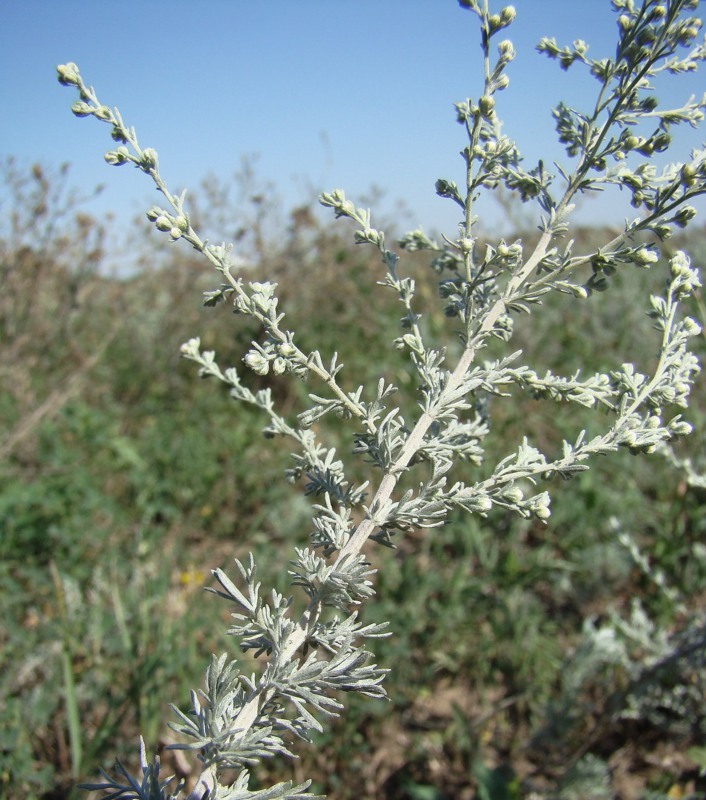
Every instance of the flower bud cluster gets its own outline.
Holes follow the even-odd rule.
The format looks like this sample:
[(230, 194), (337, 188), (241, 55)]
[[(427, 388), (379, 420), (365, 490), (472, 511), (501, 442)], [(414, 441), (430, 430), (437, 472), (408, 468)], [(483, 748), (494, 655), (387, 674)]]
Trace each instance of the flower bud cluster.
[(527, 508), (535, 517), (541, 521), (547, 521), (551, 515), (550, 502), (550, 495), (545, 491), (531, 498), (530, 499), (527, 504)]
[(268, 374), (271, 369), (274, 375), (281, 375), (290, 369), (289, 349), (288, 345), (284, 344), (279, 346), (272, 342), (268, 342), (263, 346), (253, 342), (253, 346), (243, 358), (245, 365), (259, 375), (263, 376)]
[[(72, 111), (76, 117), (92, 116), (111, 125), (111, 138), (120, 145), (116, 149), (106, 152), (104, 158), (109, 165), (116, 166), (132, 163), (147, 173), (155, 175), (158, 169), (158, 161), (157, 152), (151, 148), (140, 149), (133, 131), (129, 131), (123, 124), (120, 115), (98, 101), (93, 89), (85, 86), (76, 65), (70, 63), (57, 66), (58, 81), (64, 85), (72, 85), (78, 88), (80, 99), (72, 105)], [(132, 146), (132, 151), (126, 145)]]
[(508, 245), (502, 238), (495, 248), (489, 245), (486, 250), (486, 255), (484, 263), (504, 269), (515, 269), (520, 263), (522, 258), (523, 250), (522, 242), (518, 240)]
[(132, 159), (130, 152), (125, 146), (120, 146), (115, 150), (106, 152), (104, 159), (109, 165), (120, 166), (129, 163)]
[(572, 66), (575, 61), (589, 63), (586, 54), (589, 46), (582, 40), (578, 39), (574, 41), (572, 47), (560, 47), (557, 43), (555, 37), (545, 37), (541, 38), (536, 48), (538, 52), (546, 54), (550, 58), (554, 60), (558, 60), (562, 69), (567, 70)]
[(491, 36), (512, 23), (516, 17), (516, 11), (514, 6), (510, 5), (502, 8), (499, 13), (489, 15), (487, 19), (488, 29), (489, 36)]
[[(698, 269), (692, 268), (689, 257), (682, 251), (678, 251), (670, 260), (670, 270), (673, 281), (674, 290), (679, 300), (683, 299), (691, 295), (695, 289), (701, 288), (700, 278)], [(699, 327), (688, 316), (685, 321), (689, 319), (690, 325), (690, 330), (695, 330), (694, 326)], [(700, 329), (693, 333), (689, 335), (695, 335), (699, 333)]]
[(498, 44), (499, 62), (504, 65), (514, 60), (516, 53), (513, 45), (510, 40), (503, 40)]
[(629, 428), (622, 433), (618, 441), (621, 446), (627, 447), (631, 454), (636, 455), (640, 453), (649, 454), (656, 452), (657, 448), (665, 442), (669, 437), (668, 431), (661, 426), (661, 420), (657, 417), (648, 417), (646, 420), (632, 428)]
[(79, 86), (80, 80), (80, 75), (79, 70), (76, 64), (71, 62), (57, 66), (57, 76), (60, 83), (65, 86)]
[(158, 206), (154, 206), (145, 214), (149, 220), (154, 223), (157, 230), (169, 233), (171, 239), (175, 241), (179, 239), (190, 230), (190, 225), (188, 215), (184, 214), (173, 215)]
[(334, 208), (335, 218), (346, 217), (351, 217), (355, 214), (356, 208), (353, 202), (346, 199), (345, 194), (342, 190), (337, 189), (330, 193), (323, 193), (320, 198), (320, 203), (324, 206)]

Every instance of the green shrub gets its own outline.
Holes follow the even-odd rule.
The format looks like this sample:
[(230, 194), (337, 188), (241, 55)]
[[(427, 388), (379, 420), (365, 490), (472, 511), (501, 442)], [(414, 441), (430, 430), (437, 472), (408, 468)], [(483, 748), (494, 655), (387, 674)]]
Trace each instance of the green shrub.
[[(147, 217), (174, 240), (183, 239), (220, 271), (222, 284), (207, 290), (206, 306), (230, 304), (244, 321), (234, 345), (205, 321), (201, 341), (191, 337), (181, 352), (252, 409), (232, 415), (213, 393), (197, 407), (170, 354), (172, 337), (197, 315), (176, 313), (195, 278), (190, 262), (183, 262), (172, 284), (145, 272), (118, 286), (90, 277), (93, 303), (120, 296), (134, 323), (98, 340), (110, 359), (92, 363), (81, 402), (69, 398), (32, 433), (12, 438), (11, 479), (0, 510), (11, 532), (4, 544), (13, 620), (6, 663), (17, 663), (24, 632), (35, 631), (33, 734), (21, 726), (19, 708), (29, 685), (2, 687), (14, 737), (3, 743), (1, 779), (8, 792), (40, 794), (52, 777), (30, 769), (55, 730), (66, 786), (134, 724), (166, 744), (157, 710), (170, 691), (180, 696), (200, 655), (217, 647), (206, 621), (212, 609), (183, 590), (198, 569), (188, 547), (221, 565), (228, 552), (240, 555), (240, 590), (217, 568), (218, 593), (233, 605), (242, 648), (266, 657), (262, 666), (226, 655), (211, 662), (204, 691), (174, 723), (182, 746), (197, 752), (201, 773), (172, 756), (176, 768), (214, 797), (299, 797), (309, 784), (292, 785), (278, 760), (264, 762), (250, 788), (248, 768), (265, 756), (288, 752), (292, 735), (314, 740), (298, 773), (338, 796), (439, 797), (516, 797), (527, 791), (550, 796), (610, 796), (610, 760), (624, 742), (679, 736), (679, 747), (695, 743), (702, 713), (699, 691), (703, 620), (696, 601), (703, 573), (699, 471), (664, 446), (691, 429), (681, 418), (698, 367), (686, 343), (700, 328), (676, 309), (694, 295), (700, 312), (698, 275), (682, 252), (664, 252), (670, 268), (652, 283), (662, 241), (691, 218), (688, 201), (706, 188), (703, 150), (658, 176), (648, 169), (651, 154), (669, 148), (671, 126), (703, 117), (698, 103), (662, 112), (638, 77), (662, 68), (691, 69), (704, 53), (697, 47), (681, 58), (699, 31), (692, 1), (617, 3), (620, 38), (615, 60), (592, 61), (581, 41), (566, 49), (545, 38), (539, 48), (562, 65), (585, 64), (603, 88), (595, 108), (583, 115), (562, 104), (555, 111), (560, 137), (576, 160), (562, 187), (541, 167), (525, 171), (513, 143), (501, 135), (494, 105), (514, 50), (501, 41), (495, 63), (490, 40), (513, 21), (511, 6), (493, 15), (473, 0), (463, 0), (480, 21), (487, 68), (481, 98), (455, 104), (467, 136), (465, 184), (440, 179), (436, 190), (463, 211), (459, 238), (436, 241), (417, 230), (400, 238), (413, 281), (397, 272), (402, 262), (363, 211), (335, 190), (321, 201), (355, 224), (354, 240), (381, 256), (386, 294), (364, 292), (357, 306), (349, 297), (372, 272), (371, 260), (307, 221), (317, 263), (333, 263), (296, 287), (286, 279), (299, 258), (295, 236), (273, 247), (275, 275), (236, 278), (227, 247), (204, 244), (183, 202), (163, 184), (154, 150), (142, 148), (117, 113), (102, 105), (71, 63), (59, 68), (60, 80), (80, 91), (74, 113), (107, 121), (117, 146), (105, 156), (110, 164), (133, 163), (154, 179), (166, 202)], [(540, 236), (520, 242), (480, 242), (473, 213), (475, 194), (498, 186), (543, 210)], [(596, 230), (566, 246), (572, 197), (607, 184), (621, 185), (642, 215), (618, 233)], [(249, 547), (274, 581), (288, 543), (299, 545), (287, 567), (303, 596), (260, 595)], [(135, 797), (167, 796), (152, 783), (160, 768), (141, 754), (143, 788), (129, 783), (124, 769), (92, 786)], [(298, 449), (285, 474), (311, 499), (293, 504), (272, 477), (292, 440)], [(353, 609), (374, 595), (366, 540), (399, 547), (377, 554), (376, 603), (365, 603), (366, 627), (360, 627)], [(241, 345), (248, 373), (219, 369), (211, 348), (234, 355)], [(665, 452), (664, 469), (633, 468), (631, 454)], [(29, 453), (41, 465), (33, 493), (17, 467)], [(647, 289), (657, 334), (645, 334), (638, 294)], [(575, 476), (574, 491), (559, 492), (550, 528), (548, 488)], [(376, 703), (387, 670), (396, 722)], [(352, 694), (348, 710), (325, 732), (319, 719), (341, 710), (339, 690)], [(71, 322), (87, 336), (99, 332), (89, 312)], [(589, 457), (611, 453), (613, 465), (585, 471)], [(71, 359), (50, 349), (45, 358), (72, 374)], [(441, 307), (419, 317), (435, 282)], [(252, 435), (259, 410), (271, 449)], [(190, 605), (188, 620), (163, 607), (164, 602)], [(512, 337), (522, 345), (524, 365), (505, 348)], [(363, 458), (344, 467), (337, 454), (352, 450)], [(298, 328), (283, 327), (278, 301)], [(418, 268), (429, 250), (432, 269), (425, 277)], [(345, 372), (331, 356), (345, 347)], [(18, 405), (8, 402), (5, 411), (17, 423)], [(388, 331), (397, 353), (379, 342)], [(402, 313), (402, 334), (388, 324)], [(50, 380), (36, 394), (52, 399)], [(291, 385), (291, 375), (319, 382)], [(331, 317), (320, 313), (325, 292)], [(303, 547), (308, 527), (314, 550)], [(370, 651), (385, 669), (370, 666)]]

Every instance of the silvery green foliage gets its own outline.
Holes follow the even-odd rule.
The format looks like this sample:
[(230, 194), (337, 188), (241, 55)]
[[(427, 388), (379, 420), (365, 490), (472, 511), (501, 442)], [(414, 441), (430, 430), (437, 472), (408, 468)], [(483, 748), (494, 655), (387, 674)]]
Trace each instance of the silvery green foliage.
[[(581, 640), (562, 670), (562, 695), (553, 714), (564, 726), (577, 716), (587, 713), (586, 704), (580, 700), (591, 687), (602, 686), (599, 696), (610, 698), (604, 712), (619, 718), (645, 720), (670, 735), (706, 734), (706, 614), (689, 612), (680, 591), (670, 584), (663, 571), (650, 562), (649, 554), (642, 552), (634, 538), (613, 518), (611, 524), (618, 541), (628, 552), (634, 564), (654, 589), (654, 594), (669, 603), (685, 620), (678, 631), (667, 631), (652, 619), (638, 599), (634, 599), (628, 615), (622, 615), (613, 610), (600, 624), (595, 617), (584, 620)], [(706, 557), (701, 547), (693, 550), (692, 557), (703, 561)]]
[(616, 672), (627, 685), (611, 698), (613, 713), (622, 718), (646, 720), (661, 730), (674, 734), (696, 734), (703, 736), (706, 732), (706, 710), (703, 705), (706, 692), (706, 618), (703, 614), (692, 616), (679, 632), (669, 633), (658, 626), (648, 615), (639, 600), (635, 600), (627, 619), (613, 612), (607, 621), (599, 625), (594, 618), (585, 620), (582, 639), (564, 673), (565, 702), (568, 709), (575, 701), (582, 687), (600, 682), (607, 676)]
[[(679, 315), (679, 304), (701, 284), (685, 253), (677, 252), (668, 264), (664, 294), (650, 298), (648, 312), (655, 324), (656, 363), (639, 368), (618, 360), (611, 371), (595, 375), (539, 373), (522, 363), (519, 350), (491, 362), (479, 358), (492, 337), (509, 343), (517, 315), (535, 310), (550, 291), (570, 294), (577, 303), (606, 288), (617, 269), (656, 267), (661, 255), (643, 234), (663, 240), (695, 216), (690, 201), (706, 191), (706, 150), (657, 172), (650, 158), (669, 149), (674, 125), (700, 122), (705, 101), (692, 99), (677, 109), (661, 109), (649, 81), (659, 73), (692, 71), (706, 55), (706, 47), (695, 42), (701, 23), (691, 15), (696, 1), (614, 0), (619, 36), (615, 57), (593, 60), (584, 41), (565, 48), (546, 38), (537, 47), (565, 68), (581, 63), (599, 83), (595, 107), (581, 111), (561, 103), (554, 111), (559, 136), (573, 162), (554, 176), (542, 164), (526, 169), (516, 144), (502, 133), (495, 98), (510, 84), (506, 70), (516, 54), (510, 40), (496, 41), (516, 16), (512, 5), (493, 13), (480, 0), (461, 0), (460, 5), (479, 17), (485, 76), (479, 97), (455, 103), (456, 116), (465, 133), (463, 182), (439, 179), (435, 191), (459, 206), (461, 217), (457, 238), (436, 240), (418, 229), (401, 238), (399, 252), (388, 247), (384, 233), (373, 226), (370, 211), (357, 207), (340, 189), (321, 195), (321, 204), (356, 224), (355, 241), (378, 250), (384, 272), (380, 284), (396, 293), (402, 307), (401, 332), (393, 344), (408, 356), (418, 379), (417, 416), (404, 416), (395, 400), (396, 388), (381, 378), (376, 385), (346, 388), (336, 354), (301, 350), (279, 307), (276, 283), (247, 281), (235, 274), (231, 245), (204, 242), (192, 226), (183, 194), (172, 195), (161, 175), (156, 151), (140, 146), (134, 129), (126, 126), (117, 110), (103, 105), (72, 63), (58, 67), (60, 82), (79, 90), (73, 113), (107, 122), (116, 146), (105, 155), (109, 165), (133, 165), (151, 177), (165, 200), (146, 214), (158, 230), (195, 248), (221, 275), (221, 284), (205, 294), (205, 305), (224, 303), (259, 322), (266, 336), (244, 353), (243, 366), (261, 376), (271, 373), (315, 380), (317, 387), (296, 419), (284, 418), (268, 389), (251, 392), (236, 367), (222, 368), (196, 337), (182, 346), (183, 356), (197, 364), (200, 375), (224, 382), (236, 400), (258, 407), (265, 418), (265, 437), (286, 436), (294, 446), (293, 463), (285, 477), (313, 498), (310, 548), (296, 548), (289, 570), (292, 582), (306, 593), (306, 611), (294, 617), (290, 597), (262, 589), (253, 558), (237, 565), (236, 580), (216, 569), (217, 595), (232, 606), (234, 623), (229, 632), (263, 661), (259, 674), (244, 674), (238, 661), (213, 656), (202, 691), (193, 693), (189, 710), (176, 710), (175, 729), (203, 764), (193, 798), (291, 798), (307, 796), (306, 786), (279, 785), (265, 791), (248, 791), (248, 769), (264, 758), (290, 753), (291, 742), (321, 728), (323, 718), (341, 711), (341, 691), (382, 698), (385, 670), (371, 664), (364, 640), (388, 634), (383, 626), (360, 623), (357, 608), (374, 595), (374, 570), (360, 551), (368, 538), (391, 547), (397, 534), (413, 528), (441, 526), (455, 508), (485, 517), (496, 507), (545, 522), (550, 516), (549, 478), (569, 479), (589, 467), (589, 458), (626, 448), (635, 453), (652, 453), (692, 428), (681, 416), (699, 366), (687, 343), (700, 329), (694, 320)], [(527, 436), (495, 465), (484, 463), (484, 441), (491, 431), (485, 409), (488, 398), (504, 396), (513, 388), (550, 402), (578, 404), (598, 412), (594, 432), (580, 431), (556, 453), (542, 453)], [(477, 194), (500, 187), (539, 205), (541, 237), (530, 253), (520, 241), (478, 245), (474, 207)], [(638, 215), (595, 251), (577, 253), (567, 234), (575, 197), (610, 185), (625, 188)], [(460, 357), (450, 364), (444, 346), (427, 341), (415, 297), (415, 282), (399, 269), (405, 251), (429, 250), (443, 307), (463, 345)], [(349, 421), (355, 437), (354, 453), (372, 465), (370, 482), (358, 486), (347, 479), (345, 459), (319, 439), (313, 424), (332, 413)], [(143, 766), (145, 781), (131, 783), (124, 772), (100, 785), (114, 797), (167, 798), (154, 764)], [(467, 480), (450, 482), (449, 471), (458, 462), (467, 461)], [(417, 488), (398, 492), (399, 477), (412, 470)], [(235, 769), (239, 777), (229, 788), (219, 783), (222, 772)]]

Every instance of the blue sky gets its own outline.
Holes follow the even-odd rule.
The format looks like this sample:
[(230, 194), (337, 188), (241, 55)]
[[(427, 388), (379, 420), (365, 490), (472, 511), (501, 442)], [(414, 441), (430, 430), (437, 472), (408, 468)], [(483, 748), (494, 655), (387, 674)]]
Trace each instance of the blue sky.
[[(479, 94), (481, 61), (475, 17), (450, 0), (214, 0), (158, 2), (154, 0), (6, 0), (0, 32), (0, 117), (2, 124), (0, 154), (17, 156), (22, 162), (71, 163), (74, 184), (87, 188), (105, 182), (106, 190), (92, 206), (97, 214), (109, 209), (125, 222), (149, 204), (154, 195), (145, 177), (131, 168), (109, 168), (101, 158), (110, 145), (108, 128), (92, 119), (75, 119), (69, 110), (74, 93), (56, 83), (55, 64), (74, 60), (105, 104), (118, 106), (127, 122), (135, 126), (142, 145), (157, 148), (163, 173), (173, 190), (196, 186), (209, 171), (231, 176), (245, 154), (259, 154), (258, 172), (273, 183), (290, 206), (320, 191), (341, 187), (354, 199), (376, 185), (387, 192), (383, 206), (388, 212), (399, 199), (409, 208), (409, 225), (453, 233), (458, 217), (456, 206), (435, 196), (434, 181), (440, 177), (462, 181), (463, 130), (455, 122), (453, 102)], [(565, 73), (533, 48), (543, 34), (555, 36), (561, 45), (581, 36), (596, 57), (612, 54), (616, 19), (607, 0), (514, 0), (518, 18), (506, 32), (519, 54), (509, 69), (510, 87), (498, 97), (498, 110), (505, 123), (504, 132), (516, 139), (531, 166), (538, 159), (568, 161), (555, 137), (550, 109), (561, 98), (588, 109), (598, 84), (579, 68)], [(594, 199), (581, 209), (582, 218), (600, 221), (632, 214), (626, 197)], [(706, 88), (704, 73), (675, 80), (664, 92), (673, 106)], [(706, 139), (704, 130), (685, 129), (677, 138), (682, 153)], [(486, 228), (501, 222), (496, 208), (488, 206)]]

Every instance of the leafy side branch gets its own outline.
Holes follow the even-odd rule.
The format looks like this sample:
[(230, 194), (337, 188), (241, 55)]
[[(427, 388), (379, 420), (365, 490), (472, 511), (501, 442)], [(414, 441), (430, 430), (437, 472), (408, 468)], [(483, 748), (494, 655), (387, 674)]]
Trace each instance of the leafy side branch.
[[(147, 217), (174, 241), (185, 240), (219, 272), (223, 282), (204, 296), (206, 306), (227, 303), (259, 324), (266, 337), (244, 353), (243, 366), (259, 375), (286, 374), (319, 382), (308, 406), (292, 421), (279, 410), (269, 390), (250, 391), (235, 366), (223, 370), (196, 337), (182, 346), (183, 355), (198, 365), (200, 375), (226, 383), (234, 399), (258, 407), (266, 419), (265, 436), (288, 436), (296, 449), (287, 477), (314, 498), (309, 548), (296, 548), (288, 574), (306, 596), (306, 609), (296, 617), (291, 599), (274, 590), (263, 595), (254, 559), (237, 563), (238, 581), (215, 569), (216, 593), (233, 609), (232, 635), (263, 661), (259, 674), (246, 675), (237, 661), (213, 656), (202, 691), (193, 693), (189, 710), (174, 709), (182, 748), (197, 752), (203, 771), (192, 798), (297, 798), (307, 796), (308, 785), (280, 784), (265, 790), (250, 790), (248, 770), (264, 758), (291, 753), (291, 742), (322, 729), (322, 718), (342, 711), (341, 691), (383, 698), (385, 670), (371, 663), (365, 640), (389, 634), (384, 625), (365, 625), (358, 619), (358, 606), (373, 597), (373, 569), (361, 551), (369, 539), (390, 547), (397, 532), (442, 525), (456, 508), (485, 517), (496, 507), (545, 522), (550, 516), (550, 497), (543, 485), (555, 476), (567, 479), (589, 467), (589, 459), (624, 447), (635, 453), (652, 453), (692, 428), (681, 416), (699, 367), (687, 344), (700, 330), (694, 319), (679, 316), (679, 303), (700, 286), (699, 275), (682, 251), (671, 257), (664, 294), (649, 300), (659, 359), (644, 374), (629, 362), (593, 376), (540, 374), (520, 362), (520, 350), (492, 362), (478, 359), (493, 337), (509, 343), (517, 314), (541, 311), (542, 298), (552, 291), (570, 294), (577, 303), (608, 288), (611, 274), (630, 265), (647, 269), (659, 261), (658, 248), (644, 240), (644, 233), (663, 241), (696, 215), (689, 201), (706, 191), (706, 150), (657, 173), (649, 158), (670, 148), (672, 126), (700, 122), (704, 101), (689, 100), (682, 108), (661, 110), (649, 83), (659, 72), (691, 72), (706, 55), (705, 45), (696, 43), (700, 22), (691, 15), (693, 0), (647, 1), (638, 9), (631, 0), (614, 0), (619, 35), (615, 58), (590, 59), (584, 41), (565, 49), (544, 38), (537, 48), (566, 69), (576, 62), (586, 67), (599, 84), (594, 108), (584, 112), (561, 104), (554, 110), (558, 134), (575, 164), (573, 170), (558, 167), (559, 181), (540, 164), (526, 170), (516, 144), (501, 132), (496, 96), (509, 86), (507, 69), (516, 54), (510, 40), (493, 41), (516, 17), (511, 5), (491, 14), (486, 1), (461, 0), (460, 5), (479, 18), (484, 69), (482, 95), (455, 104), (467, 141), (463, 149), (465, 184), (437, 180), (436, 193), (453, 201), (463, 211), (457, 238), (437, 242), (418, 229), (401, 238), (400, 253), (388, 248), (384, 233), (372, 227), (370, 211), (356, 207), (340, 189), (321, 195), (321, 204), (356, 224), (355, 242), (378, 249), (384, 272), (380, 284), (395, 291), (404, 311), (395, 347), (407, 354), (418, 382), (417, 416), (405, 415), (395, 400), (397, 389), (382, 378), (373, 386), (344, 389), (337, 355), (303, 351), (285, 326), (274, 282), (245, 282), (234, 274), (231, 245), (210, 245), (192, 227), (184, 194), (172, 195), (161, 175), (156, 151), (140, 146), (134, 129), (126, 126), (117, 110), (103, 105), (72, 63), (58, 67), (60, 82), (79, 91), (72, 112), (108, 123), (116, 147), (105, 155), (109, 165), (132, 164), (151, 178), (167, 204), (148, 210)], [(604, 411), (592, 436), (582, 430), (555, 455), (542, 454), (527, 437), (495, 464), (485, 464), (485, 440), (492, 430), (485, 411), (487, 397), (505, 397), (511, 388), (541, 399)], [(571, 240), (560, 249), (576, 196), (612, 184), (628, 190), (639, 216), (625, 224), (623, 232), (593, 251), (575, 256)], [(520, 242), (479, 245), (473, 198), (500, 187), (540, 206), (542, 235), (531, 253)], [(445, 346), (427, 341), (413, 280), (399, 272), (403, 253), (429, 250), (444, 309), (463, 345), (456, 364), (449, 364)], [(331, 413), (351, 421), (355, 438), (353, 453), (374, 467), (369, 481), (357, 486), (347, 478), (344, 460), (318, 438), (314, 424)], [(142, 752), (142, 780), (131, 779), (124, 770), (96, 785), (114, 797), (175, 798), (159, 775), (159, 761), (148, 762)], [(470, 480), (451, 482), (449, 471), (464, 460)], [(399, 490), (400, 477), (409, 472), (418, 482), (415, 489)], [(237, 770), (236, 782), (226, 785), (220, 781), (227, 770)]]

